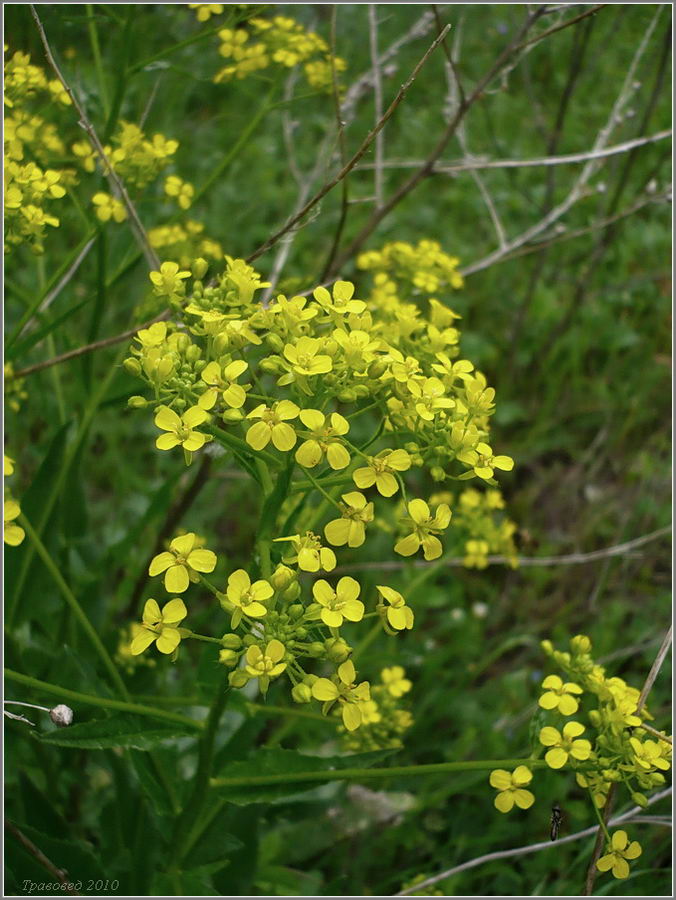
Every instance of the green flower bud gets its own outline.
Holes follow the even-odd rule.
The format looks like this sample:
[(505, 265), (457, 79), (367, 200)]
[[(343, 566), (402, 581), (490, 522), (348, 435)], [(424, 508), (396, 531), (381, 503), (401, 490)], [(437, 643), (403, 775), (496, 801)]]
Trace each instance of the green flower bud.
[(244, 419), (244, 414), (238, 409), (228, 409), (223, 412), (221, 417), (224, 422), (228, 424), (236, 424)]
[(142, 371), (140, 362), (136, 358), (130, 357), (123, 361), (123, 366), (126, 371), (130, 374), (136, 377), (140, 377)]
[(214, 337), (213, 342), (213, 347), (214, 351), (217, 356), (224, 354), (227, 350), (229, 345), (229, 339), (226, 333), (221, 332)]
[(135, 395), (128, 399), (127, 403), (130, 408), (144, 408), (149, 405), (147, 400), (141, 396)]
[(549, 640), (543, 640), (540, 645), (542, 649), (547, 655), (551, 655), (553, 652), (553, 643)]
[(243, 687), (247, 684), (249, 677), (245, 671), (241, 669), (237, 669), (230, 673), (228, 677), (229, 684), (234, 688), (239, 688)]
[(196, 374), (200, 374), (202, 370), (206, 367), (207, 363), (205, 359), (201, 358), (196, 360), (194, 364), (193, 369)]
[(177, 398), (174, 404), (177, 410), (185, 410), (188, 405), (187, 401), (182, 398)]
[(313, 658), (319, 658), (324, 655), (325, 651), (324, 642), (316, 641), (309, 644), (306, 651), (309, 656)]
[(341, 638), (332, 638), (326, 640), (324, 643), (326, 653), (329, 660), (336, 663), (343, 663), (348, 657), (352, 648)]
[(351, 403), (357, 400), (357, 395), (352, 388), (348, 388), (339, 392), (337, 396), (338, 400), (344, 403)]
[(336, 341), (332, 338), (327, 340), (322, 343), (322, 353), (334, 357), (338, 351), (338, 345)]
[(293, 570), (287, 566), (280, 563), (276, 568), (271, 577), (270, 582), (276, 591), (283, 591), (290, 585), (295, 578), (295, 574)]
[(440, 482), (445, 480), (446, 474), (443, 468), (439, 466), (434, 466), (430, 471), (431, 476), (434, 481)]
[(239, 659), (239, 654), (233, 650), (229, 649), (222, 649), (219, 653), (219, 662), (223, 664), (231, 667), (236, 665)]
[(284, 342), (281, 337), (277, 334), (272, 332), (268, 332), (265, 336), (264, 340), (267, 345), (273, 350), (277, 353), (282, 353), (284, 348)]
[(368, 368), (367, 373), (370, 378), (377, 379), (381, 377), (387, 370), (387, 363), (382, 359), (377, 359), (372, 362)]
[(176, 345), (177, 352), (184, 353), (191, 345), (190, 337), (186, 333), (182, 332), (178, 332), (175, 337)]
[(192, 343), (185, 352), (185, 356), (188, 361), (192, 362), (196, 362), (201, 357), (202, 351), (200, 347)]
[(312, 699), (312, 692), (311, 687), (303, 683), (299, 683), (292, 688), (291, 695), (294, 701), (298, 703), (309, 703)]
[(287, 602), (292, 602), (297, 599), (301, 593), (301, 589), (300, 584), (296, 581), (292, 582), (282, 594), (282, 599)]
[(648, 805), (648, 799), (641, 793), (636, 792), (631, 794), (631, 798), (634, 803), (642, 808), (646, 808)]
[(243, 637), (242, 641), (244, 646), (249, 647), (259, 642), (257, 638), (250, 634), (248, 634)]
[[(225, 633), (221, 639), (221, 643), (226, 649), (236, 650), (240, 649), (242, 645), (242, 641), (239, 635), (232, 633)], [(219, 595), (219, 600), (222, 595)]]
[(258, 367), (263, 371), (269, 374), (282, 374), (285, 370), (285, 365), (279, 356), (272, 355), (261, 360)]
[(570, 647), (571, 651), (574, 656), (581, 655), (585, 655), (591, 653), (592, 645), (590, 639), (584, 635), (577, 635), (570, 640)]
[(289, 618), (293, 620), (301, 617), (303, 613), (304, 609), (302, 604), (293, 604), (288, 610)]
[(420, 448), (418, 444), (414, 442), (409, 442), (404, 445), (404, 449), (405, 448), (409, 454), (414, 454), (418, 452)]
[(196, 259), (192, 262), (191, 269), (194, 278), (202, 280), (208, 269), (208, 264), (206, 260), (200, 257)]
[(362, 384), (358, 384), (353, 388), (356, 398), (364, 398), (369, 397), (370, 391), (367, 386)]

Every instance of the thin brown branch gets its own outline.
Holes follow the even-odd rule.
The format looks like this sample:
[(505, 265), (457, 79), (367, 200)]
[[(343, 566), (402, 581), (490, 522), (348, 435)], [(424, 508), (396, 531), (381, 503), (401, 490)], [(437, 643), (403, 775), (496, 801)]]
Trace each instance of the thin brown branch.
[[(474, 868), (488, 862), (509, 858), (523, 856), (549, 849), (555, 849), (561, 846), (593, 835), (598, 826), (592, 826), (579, 832), (561, 837), (555, 842), (548, 840), (508, 850), (498, 851), (480, 856), (446, 870), (394, 895), (395, 896), (408, 896), (435, 884), (461, 872)], [(610, 823), (611, 828), (633, 820), (642, 813), (642, 807), (635, 806), (613, 819)], [(673, 788), (669, 787), (648, 798), (648, 805), (652, 805), (667, 797), (671, 796)]]
[(656, 729), (644, 722), (642, 722), (641, 727), (642, 729), (651, 734), (658, 739), (673, 746), (673, 741), (672, 737), (663, 734)]
[(662, 666), (671, 647), (672, 640), (673, 626), (670, 626), (668, 630), (645, 682), (640, 695), (636, 713), (640, 713), (645, 705), (648, 696), (660, 671)]
[(114, 169), (92, 124), (88, 118), (82, 106), (67, 82), (55, 60), (42, 23), (34, 5), (30, 4), (31, 13), (38, 29), (47, 59), (72, 103), (80, 118), (79, 124), (86, 133), (102, 164), (104, 172), (110, 183), (113, 193), (121, 199), (127, 211), (133, 232), (150, 268), (159, 270), (160, 262), (154, 249), (151, 245), (146, 231), (130, 198), (124, 184)]
[(139, 330), (147, 328), (156, 322), (168, 319), (172, 311), (167, 310), (154, 318), (144, 323), (139, 324), (120, 334), (94, 342), (66, 352), (50, 359), (35, 364), (13, 373), (12, 377), (18, 379), (88, 353), (119, 343), (135, 335)]
[(303, 219), (308, 212), (327, 194), (348, 175), (368, 150), (377, 135), (394, 113), (403, 100), (424, 64), (445, 36), (445, 32), (434, 40), (407, 80), (402, 86), (381, 119), (366, 137), (357, 151), (347, 164), (308, 201), (300, 212), (295, 215), (280, 229), (272, 235), (247, 258), (247, 262), (252, 262), (268, 250), (282, 237)]
[[(669, 525), (635, 539), (591, 552), (567, 554), (558, 556), (522, 557), (512, 558), (500, 555), (494, 555), (486, 557), (488, 564), (511, 564), (516, 561), (520, 567), (531, 567), (586, 564), (598, 560), (628, 555), (637, 548), (661, 538), (670, 533), (673, 527)], [(396, 570), (410, 567), (425, 568), (443, 563), (449, 567), (464, 566), (464, 557), (447, 557), (433, 562), (419, 560), (412, 563), (407, 561), (389, 561), (356, 563), (346, 567), (339, 567), (333, 570), (337, 573), (341, 571), (365, 571), (373, 569), (384, 570)]]
[[(382, 117), (383, 111), (382, 83), (381, 72), (378, 57), (378, 13), (376, 4), (368, 4), (369, 20), (369, 43), (373, 74), (374, 102), (374, 111), (376, 124)], [(384, 133), (382, 129), (376, 136), (375, 143), (374, 193), (376, 206), (381, 204), (383, 196)]]
[[(441, 137), (421, 167), (395, 191), (388, 201), (374, 211), (370, 219), (343, 253), (339, 255), (334, 265), (334, 272), (340, 270), (342, 266), (358, 252), (374, 230), (390, 211), (395, 207), (430, 174), (452, 138), (466, 113), (473, 104), (483, 93), (487, 86), (511, 58), (524, 37), (536, 21), (544, 14), (546, 7), (540, 7), (529, 16), (514, 40), (507, 45), (467, 99), (460, 104), (456, 113), (448, 124)], [(435, 40), (435, 45), (441, 42), (447, 33), (447, 29)]]
[(587, 10), (575, 17), (558, 24), (526, 41), (516, 48), (517, 52), (522, 50), (550, 36), (555, 33), (571, 26), (604, 8), (610, 4), (599, 4)]
[(66, 871), (61, 869), (51, 862), (45, 854), (15, 825), (7, 819), (5, 819), (5, 827), (12, 835), (24, 848), (33, 857), (63, 886), (62, 890), (66, 893), (73, 896), (80, 896), (79, 892), (74, 889)]

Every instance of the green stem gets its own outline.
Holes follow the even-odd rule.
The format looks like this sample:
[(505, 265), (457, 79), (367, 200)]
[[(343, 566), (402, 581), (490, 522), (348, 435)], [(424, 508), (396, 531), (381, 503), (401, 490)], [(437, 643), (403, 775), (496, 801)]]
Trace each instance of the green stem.
[(369, 647), (382, 631), (382, 625), (378, 620), (360, 642), (354, 651), (351, 658), (355, 661), (360, 658), (367, 648)]
[(126, 688), (118, 670), (103, 644), (96, 630), (87, 617), (75, 596), (64, 580), (58, 568), (35, 530), (24, 514), (20, 514), (19, 520), (42, 560), (85, 633), (95, 648), (112, 681), (119, 692), (125, 698), (129, 696)]
[(222, 640), (208, 636), (198, 634), (194, 632), (191, 632), (190, 635), (187, 635), (188, 638), (193, 638), (201, 641), (214, 643), (222, 646)]
[(204, 429), (213, 435), (219, 443), (226, 448), (253, 457), (258, 460), (262, 460), (276, 468), (279, 468), (279, 461), (273, 456), (265, 450), (255, 451), (248, 443), (232, 434), (212, 424)]
[(191, 796), (183, 811), (176, 822), (172, 839), (170, 858), (176, 860), (176, 867), (182, 862), (189, 848), (188, 837), (201, 813), (209, 791), (214, 752), (215, 738), (221, 718), (226, 706), (229, 693), (229, 685), (227, 676), (218, 688), (210, 709), (203, 735), (200, 742), (198, 765)]
[(589, 789), (590, 798), (594, 811), (599, 823), (601, 829), (607, 841), (610, 845), (611, 839), (607, 827), (600, 810), (596, 804), (594, 799), (593, 792)]
[(103, 107), (104, 114), (104, 118), (107, 119), (109, 114), (109, 99), (103, 69), (100, 47), (94, 14), (92, 5), (87, 4), (86, 8), (87, 22), (89, 35), (99, 86), (99, 90)]
[(328, 493), (314, 477), (306, 467), (299, 466), (314, 486), (325, 498), (329, 503), (334, 505), (342, 515), (342, 508), (338, 502)]
[(61, 701), (67, 700), (85, 705), (125, 712), (160, 719), (189, 727), (199, 731), (205, 727), (203, 723), (180, 714), (146, 705), (133, 702), (116, 700), (78, 692), (16, 672), (5, 667), (4, 674), (7, 680), (32, 688), (37, 691), (57, 697)]
[(347, 768), (338, 770), (297, 772), (264, 775), (215, 778), (211, 780), (211, 785), (216, 788), (249, 787), (310, 782), (340, 781), (441, 774), (478, 770), (490, 771), (496, 768), (513, 769), (520, 765), (526, 765), (530, 768), (547, 768), (544, 760), (519, 759), (467, 761), (405, 766), (362, 768)]

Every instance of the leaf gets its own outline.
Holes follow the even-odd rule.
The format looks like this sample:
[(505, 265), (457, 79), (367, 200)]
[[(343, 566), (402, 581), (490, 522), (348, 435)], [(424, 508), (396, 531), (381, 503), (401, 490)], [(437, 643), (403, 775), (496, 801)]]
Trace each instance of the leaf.
[(265, 785), (217, 785), (228, 802), (238, 805), (286, 800), (315, 789), (327, 780), (322, 778), (322, 773), (346, 768), (371, 766), (381, 761), (393, 753), (393, 750), (384, 750), (341, 757), (322, 757), (305, 755), (293, 750), (275, 749), (262, 749), (252, 752), (246, 760), (232, 763), (223, 774), (228, 778), (247, 778), (263, 776), (283, 776), (295, 773), (317, 772), (317, 779), (306, 782), (285, 782), (281, 780), (277, 783)]
[(149, 720), (145, 718), (128, 714), (120, 714), (104, 719), (100, 719), (37, 735), (43, 743), (72, 748), (103, 749), (122, 747), (147, 750), (164, 741), (175, 738), (195, 734), (189, 728), (173, 723), (166, 724)]
[(216, 816), (205, 831), (201, 834), (188, 856), (188, 864), (191, 869), (198, 868), (220, 862), (225, 864), (236, 851), (240, 851), (244, 845), (237, 837), (224, 831), (223, 824), (220, 816)]

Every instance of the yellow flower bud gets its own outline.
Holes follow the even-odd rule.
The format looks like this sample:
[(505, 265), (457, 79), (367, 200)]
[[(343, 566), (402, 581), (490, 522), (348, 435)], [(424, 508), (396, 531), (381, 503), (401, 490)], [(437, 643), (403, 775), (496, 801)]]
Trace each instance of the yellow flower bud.
[(323, 643), (329, 660), (336, 663), (343, 663), (348, 657), (352, 648), (341, 638), (330, 638)]
[(295, 576), (293, 570), (287, 566), (279, 564), (273, 573), (270, 579), (270, 582), (276, 591), (283, 591), (291, 584)]
[(130, 357), (124, 360), (123, 365), (124, 369), (130, 374), (136, 377), (140, 377), (142, 371), (140, 362), (136, 358)]
[(309, 703), (312, 699), (312, 692), (311, 687), (303, 683), (299, 683), (293, 687), (291, 694), (294, 701), (298, 703)]
[(219, 662), (225, 665), (229, 666), (233, 666), (237, 664), (239, 656), (234, 650), (228, 649), (222, 649), (219, 653)]
[(221, 639), (222, 646), (228, 649), (236, 650), (240, 649), (242, 645), (242, 641), (238, 634), (231, 633), (226, 633)]
[(247, 684), (249, 677), (246, 672), (240, 669), (237, 669), (230, 673), (228, 677), (229, 684), (234, 688), (239, 688), (243, 687)]
[(194, 260), (191, 266), (191, 270), (193, 275), (196, 279), (202, 280), (208, 269), (208, 264), (206, 260), (200, 257)]
[(590, 639), (585, 635), (577, 635), (570, 640), (570, 648), (573, 655), (582, 655), (591, 653), (592, 645)]
[(129, 398), (127, 402), (129, 408), (145, 408), (148, 404), (147, 400), (141, 396), (136, 395)]
[(224, 422), (228, 424), (235, 424), (243, 420), (244, 416), (240, 409), (228, 409), (222, 413), (221, 417)]
[(281, 353), (284, 348), (284, 342), (278, 334), (272, 333), (268, 333), (265, 337), (265, 341), (268, 345), (272, 349), (277, 353)]

